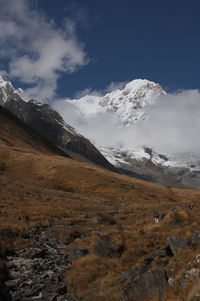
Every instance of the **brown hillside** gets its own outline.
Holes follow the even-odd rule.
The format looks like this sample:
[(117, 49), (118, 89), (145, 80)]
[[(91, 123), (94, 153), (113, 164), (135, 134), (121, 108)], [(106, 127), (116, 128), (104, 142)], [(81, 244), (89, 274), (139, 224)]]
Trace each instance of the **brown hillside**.
[[(77, 300), (91, 301), (148, 300), (199, 300), (200, 292), (198, 275), (190, 278), (191, 269), (200, 270), (200, 263), (195, 261), (196, 255), (200, 252), (198, 239), (194, 242), (193, 236), (196, 231), (200, 231), (199, 224), (199, 205), (200, 195), (199, 191), (171, 189), (133, 179), (110, 172), (85, 163), (80, 163), (68, 158), (59, 155), (59, 150), (50, 145), (34, 132), (28, 129), (1, 110), (0, 115), (0, 249), (2, 258), (13, 251), (29, 248), (29, 243), (26, 238), (30, 230), (36, 227), (42, 226), (46, 227), (45, 235), (65, 244), (66, 255), (76, 248), (83, 248), (87, 250), (87, 255), (76, 260), (72, 260), (70, 267), (67, 263), (71, 258), (66, 259), (66, 272), (65, 280), (67, 287), (67, 292)], [(173, 254), (156, 255), (160, 250), (169, 246), (169, 238), (173, 234), (178, 239), (187, 241), (187, 247), (172, 247)], [(136, 263), (143, 271), (139, 277), (143, 287), (143, 291), (135, 278), (135, 272), (130, 270)], [(155, 282), (156, 273), (161, 273), (158, 279), (166, 276), (171, 279), (171, 284)], [(153, 214), (158, 211), (163, 216), (159, 224), (155, 225), (153, 221)], [(195, 201), (196, 208), (190, 211), (186, 206), (191, 200)]]

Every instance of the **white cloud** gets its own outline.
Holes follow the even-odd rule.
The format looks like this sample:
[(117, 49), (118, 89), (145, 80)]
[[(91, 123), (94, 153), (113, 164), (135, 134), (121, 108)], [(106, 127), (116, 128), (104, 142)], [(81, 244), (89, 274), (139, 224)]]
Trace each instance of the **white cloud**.
[(17, 78), (23, 82), (32, 85), (25, 93), (44, 101), (55, 96), (57, 81), (61, 72), (66, 72), (70, 73), (76, 71), (78, 67), (86, 65), (88, 61), (83, 45), (77, 40), (76, 33), (76, 24), (70, 20), (64, 20), (62, 28), (58, 28), (52, 20), (48, 20), (46, 16), (41, 11), (31, 8), (28, 0), (0, 0), (1, 11), (0, 12), (0, 53), (2, 60), (8, 59), (8, 73), (11, 78)]
[(199, 153), (200, 147), (200, 140), (198, 139), (200, 126), (200, 92), (197, 90), (190, 90), (186, 91), (183, 91), (176, 94), (170, 94), (160, 97), (159, 101), (147, 111), (149, 118), (144, 124), (138, 134), (145, 136), (141, 139), (146, 141), (146, 144), (151, 143), (156, 150), (169, 153), (180, 152), (190, 152)]
[(111, 82), (105, 89), (99, 90), (95, 90), (90, 87), (84, 89), (75, 93), (74, 95), (75, 99), (78, 99), (87, 95), (99, 96), (103, 96), (107, 93), (109, 93), (115, 90), (120, 89), (120, 90), (124, 89), (127, 82)]
[(74, 126), (81, 133), (93, 141), (98, 145), (118, 147), (121, 145), (128, 148), (133, 148), (146, 145), (150, 146), (155, 150), (161, 153), (167, 154), (178, 153), (192, 152), (200, 154), (200, 141), (199, 137), (200, 121), (200, 92), (197, 90), (190, 90), (188, 91), (183, 91), (176, 94), (170, 94), (161, 96), (154, 105), (150, 106), (147, 110), (148, 119), (134, 124), (130, 127), (122, 128), (116, 123), (116, 119), (114, 113), (108, 112), (104, 113), (99, 111), (95, 114), (88, 114), (85, 117), (80, 110), (75, 105), (72, 101), (58, 101), (55, 105), (56, 109), (61, 113), (65, 120)]
[(122, 82), (111, 82), (109, 85), (105, 90), (107, 92), (111, 92), (115, 90), (120, 89), (120, 90), (124, 89), (126, 85), (128, 82), (126, 81)]
[(80, 91), (77, 91), (74, 95), (75, 98), (78, 99), (87, 95), (101, 96), (103, 95), (103, 91), (101, 91), (93, 90), (93, 89), (89, 87), (87, 88), (86, 88)]
[(53, 103), (53, 107), (59, 112), (67, 123), (73, 126), (77, 125), (75, 126), (78, 128), (83, 128), (81, 127), (88, 124), (83, 113), (82, 113), (80, 109), (75, 106), (71, 100), (62, 99), (58, 99)]

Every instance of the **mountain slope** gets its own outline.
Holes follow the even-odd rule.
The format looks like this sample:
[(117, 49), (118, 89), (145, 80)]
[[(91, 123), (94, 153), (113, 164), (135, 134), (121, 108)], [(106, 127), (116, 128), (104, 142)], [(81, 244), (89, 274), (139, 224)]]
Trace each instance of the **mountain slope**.
[[(46, 153), (51, 153), (56, 154), (70, 158), (68, 154), (58, 147), (50, 140), (44, 136), (39, 134), (39, 133), (30, 127), (24, 122), (15, 115), (5, 108), (1, 106), (0, 107), (0, 123), (1, 129), (0, 136), (0, 140), (10, 147), (15, 147), (14, 140), (18, 141), (23, 139), (26, 142), (27, 148), (35, 146), (35, 151), (40, 151)], [(28, 134), (28, 137), (24, 139), (25, 134), (24, 133), (24, 132)]]
[[(66, 152), (69, 151), (71, 156), (77, 159), (95, 163), (101, 166), (112, 170), (116, 170), (103, 156), (92, 143), (81, 135), (73, 128), (65, 122), (58, 112), (48, 105), (39, 103), (35, 99), (27, 102), (22, 98), (20, 91), (15, 89), (10, 82), (6, 80), (1, 76), (0, 79), (0, 104), (41, 134), (45, 136), (62, 149)], [(79, 154), (80, 156), (76, 155)]]
[(193, 158), (193, 161), (188, 160), (192, 154), (187, 155), (187, 161), (186, 158), (181, 160), (177, 158), (170, 158), (165, 155), (157, 153), (150, 148), (146, 147), (138, 149), (114, 148), (106, 148), (101, 147), (100, 150), (103, 155), (115, 166), (120, 170), (120, 172), (130, 176), (151, 182), (166, 186), (182, 188), (186, 188), (191, 187), (196, 188), (200, 188), (200, 174), (199, 165), (196, 163), (199, 162), (199, 158)]
[[(199, 205), (193, 211), (187, 208), (188, 200), (199, 201), (200, 191), (170, 189), (126, 177), (85, 163), (81, 163), (59, 155), (48, 147), (42, 138), (11, 114), (2, 109), (0, 116), (0, 256), (7, 260), (7, 265), (12, 279), (7, 279), (3, 265), (0, 265), (0, 289), (3, 293), (2, 285), (5, 281), (14, 300), (31, 299), (35, 300), (40, 298), (48, 300), (57, 299), (93, 301), (133, 301), (136, 295), (138, 300), (158, 300), (166, 301), (172, 300), (183, 301), (182, 296), (191, 301), (198, 296), (199, 264), (196, 260), (199, 250)], [(157, 210), (162, 217), (159, 224), (154, 224), (153, 217)], [(165, 285), (160, 287), (161, 279)]]

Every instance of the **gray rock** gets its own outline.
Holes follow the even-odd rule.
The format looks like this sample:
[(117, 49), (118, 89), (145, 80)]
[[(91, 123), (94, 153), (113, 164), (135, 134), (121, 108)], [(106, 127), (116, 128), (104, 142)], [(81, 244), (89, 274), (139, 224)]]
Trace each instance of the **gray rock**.
[(149, 264), (156, 258), (170, 257), (174, 255), (171, 250), (170, 246), (166, 246), (168, 247), (162, 248), (153, 254), (145, 258), (145, 263), (148, 264)]
[(139, 279), (147, 270), (146, 266), (142, 266), (139, 264), (137, 264), (132, 267), (128, 271), (122, 272), (120, 279), (121, 282), (123, 282), (129, 278), (130, 276), (134, 281), (139, 280)]
[(128, 278), (124, 279), (123, 283), (122, 284), (122, 293), (125, 298), (126, 296), (126, 300), (135, 301), (140, 301), (144, 299), (147, 300), (152, 300), (163, 301), (167, 300), (166, 297), (166, 291), (168, 284), (168, 280), (164, 271), (159, 269), (155, 270), (150, 270), (146, 271), (138, 267), (136, 267), (131, 271), (129, 271), (130, 274)]
[[(59, 301), (68, 300), (66, 289), (64, 282), (64, 276), (67, 270), (67, 264), (66, 255), (60, 247), (61, 242), (55, 240), (54, 238), (46, 237), (45, 234), (46, 229), (41, 227), (42, 228), (32, 229), (27, 237), (30, 247), (21, 251), (17, 251), (15, 255), (7, 257), (10, 274), (12, 278), (7, 281), (6, 284), (10, 289), (10, 293), (12, 297), (12, 301), (16, 301), (47, 300), (47, 301), (54, 300)], [(1, 301), (8, 301), (6, 299), (0, 300)]]
[(159, 258), (164, 257), (169, 257), (173, 256), (173, 253), (171, 252), (171, 248), (168, 246), (164, 248), (162, 248), (156, 252), (155, 252), (154, 256), (157, 257), (161, 257)]
[(189, 241), (185, 239), (178, 239), (175, 235), (173, 235), (169, 237), (168, 236), (167, 240), (169, 244), (169, 246), (173, 255), (176, 255), (177, 250), (182, 249), (180, 250), (185, 250), (191, 247), (191, 245), (190, 241)]

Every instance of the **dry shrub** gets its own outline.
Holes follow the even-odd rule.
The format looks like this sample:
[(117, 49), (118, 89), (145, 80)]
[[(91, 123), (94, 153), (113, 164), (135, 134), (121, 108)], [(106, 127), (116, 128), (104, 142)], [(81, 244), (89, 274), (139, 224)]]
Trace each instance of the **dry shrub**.
[(190, 215), (186, 210), (179, 208), (176, 209), (172, 211), (167, 214), (166, 215), (163, 220), (164, 223), (176, 225), (183, 224), (190, 222)]
[(122, 245), (124, 245), (125, 241), (125, 239), (123, 231), (111, 230), (106, 232), (105, 231), (105, 236), (110, 237), (112, 239), (112, 243), (113, 247), (117, 247), (116, 248)]
[(13, 241), (13, 249), (15, 250), (19, 250), (27, 248), (29, 245), (28, 241), (26, 239), (22, 238), (15, 238), (17, 239)]
[(105, 212), (106, 213), (102, 212), (104, 213), (98, 213), (94, 215), (89, 218), (89, 221), (96, 224), (108, 224), (112, 225), (117, 223), (116, 222), (114, 218), (109, 214)]
[(79, 229), (60, 229), (58, 233), (57, 232), (57, 236), (58, 240), (62, 241), (67, 244), (68, 244), (72, 243), (75, 239), (80, 238), (83, 234), (83, 232)]
[(170, 301), (183, 301), (186, 299), (184, 299), (180, 296), (178, 296), (178, 293), (174, 292), (174, 288), (168, 288), (167, 293), (167, 297), (166, 295), (167, 299), (165, 300)]
[(117, 248), (125, 244), (125, 239), (123, 231), (112, 229), (114, 230), (107, 230), (107, 232), (105, 228), (104, 232), (96, 234), (90, 236), (91, 246), (93, 248), (94, 248), (96, 244), (100, 242), (101, 240), (106, 239), (110, 240), (112, 242), (112, 246), (113, 248)]
[(7, 224), (0, 226), (0, 257), (4, 258), (6, 255), (16, 249), (20, 249), (28, 245), (26, 244), (25, 240), (20, 237), (24, 235), (22, 234), (25, 234), (25, 228), (22, 226), (17, 227), (15, 224), (11, 225)]
[(137, 246), (137, 247), (133, 245), (132, 248), (130, 248), (123, 253), (120, 259), (120, 264), (122, 271), (130, 269), (130, 268), (138, 262), (138, 260), (141, 260), (142, 262), (143, 256), (149, 254), (149, 251), (142, 247)]
[(104, 301), (119, 300), (120, 290), (116, 284), (117, 278), (116, 273), (113, 272), (116, 268), (114, 261), (96, 256), (92, 254), (87, 256), (80, 259), (73, 264), (65, 279), (68, 290), (69, 293), (76, 294), (79, 298), (83, 298), (84, 301)]

